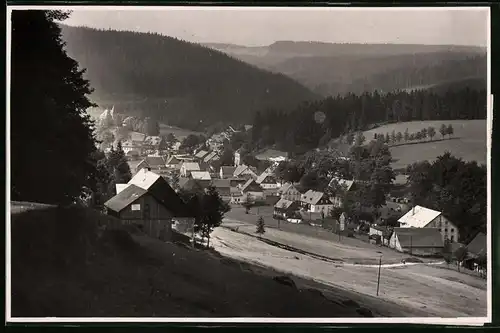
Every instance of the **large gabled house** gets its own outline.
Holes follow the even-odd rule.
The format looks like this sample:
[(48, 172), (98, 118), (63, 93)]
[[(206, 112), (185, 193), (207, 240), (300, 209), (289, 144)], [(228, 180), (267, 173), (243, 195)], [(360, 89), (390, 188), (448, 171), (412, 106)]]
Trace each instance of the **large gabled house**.
[(456, 225), (444, 216), (441, 212), (420, 206), (416, 205), (398, 220), (401, 228), (436, 228), (441, 232), (443, 243), (447, 240), (451, 242), (455, 242), (459, 241), (459, 231)]
[(330, 211), (335, 207), (329, 197), (323, 192), (316, 191), (312, 190), (309, 190), (301, 196), (301, 201), (303, 208), (312, 213), (319, 213), (323, 212), (325, 216), (329, 215)]
[(257, 179), (257, 177), (256, 170), (251, 168), (251, 167), (245, 165), (241, 165), (237, 167), (236, 168), (233, 174), (233, 177), (244, 178), (248, 180), (249, 179)]
[(294, 216), (296, 212), (298, 212), (300, 208), (300, 203), (297, 201), (292, 201), (284, 199), (280, 199), (274, 206), (274, 211), (273, 213), (274, 217), (285, 219), (289, 217)]
[(125, 224), (135, 224), (150, 236), (166, 240), (171, 238), (173, 220), (178, 217), (180, 218), (189, 217), (190, 214), (184, 202), (170, 186), (164, 178), (152, 172), (142, 168), (127, 184), (122, 184), (120, 191), (113, 197), (104, 204), (107, 214), (111, 215), (118, 218)]
[(162, 171), (166, 169), (166, 162), (163, 156), (146, 156), (136, 167), (136, 172), (137, 172), (142, 169), (145, 168), (151, 171)]
[(246, 183), (245, 184), (241, 186), (241, 193), (254, 201), (261, 201), (265, 199), (264, 195), (264, 191), (260, 185), (253, 179), (248, 179)]
[(302, 195), (298, 190), (294, 184), (290, 182), (286, 182), (278, 191), (277, 194), (283, 199), (289, 200), (292, 201), (300, 201), (301, 195)]

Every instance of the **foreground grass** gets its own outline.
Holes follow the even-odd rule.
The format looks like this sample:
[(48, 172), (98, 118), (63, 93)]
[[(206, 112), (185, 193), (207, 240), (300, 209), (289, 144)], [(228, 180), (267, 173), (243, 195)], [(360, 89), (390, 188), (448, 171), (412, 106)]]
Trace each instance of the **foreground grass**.
[(12, 316), (17, 317), (246, 317), (357, 317), (371, 315), (369, 311), (363, 310), (354, 302), (342, 302), (328, 299), (320, 292), (306, 288), (301, 289), (288, 279), (277, 282), (274, 276), (256, 274), (249, 265), (214, 254), (188, 248), (170, 243), (163, 243), (140, 234), (133, 234), (119, 228), (119, 221), (90, 210), (78, 208), (52, 208), (28, 211), (12, 215), (12, 258)]

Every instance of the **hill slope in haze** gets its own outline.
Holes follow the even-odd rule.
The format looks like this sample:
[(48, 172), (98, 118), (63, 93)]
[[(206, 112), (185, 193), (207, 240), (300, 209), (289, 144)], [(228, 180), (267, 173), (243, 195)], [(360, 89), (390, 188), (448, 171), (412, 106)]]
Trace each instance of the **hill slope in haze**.
[(121, 113), (154, 117), (159, 120), (183, 127), (195, 128), (198, 123), (206, 124), (222, 120), (239, 122), (248, 120), (255, 111), (272, 107), (283, 108), (291, 107), (303, 101), (315, 99), (319, 97), (300, 84), (282, 74), (271, 73), (255, 67), (217, 51), (195, 44), (156, 34), (152, 34), (63, 26), (62, 32), (68, 54), (79, 62), (80, 66), (87, 69), (86, 75), (95, 89), (91, 99), (105, 108), (113, 105)]
[(275, 72), (284, 74), (300, 82), (316, 92), (325, 96), (349, 93), (360, 93), (364, 91), (390, 91), (407, 88), (415, 85), (430, 84), (453, 80), (460, 80), (466, 77), (486, 78), (486, 50), (480, 47), (427, 45), (373, 44), (340, 44), (309, 42), (289, 42), (283, 41), (264, 47), (248, 47), (224, 44), (203, 44), (209, 47), (219, 50), (251, 64)]

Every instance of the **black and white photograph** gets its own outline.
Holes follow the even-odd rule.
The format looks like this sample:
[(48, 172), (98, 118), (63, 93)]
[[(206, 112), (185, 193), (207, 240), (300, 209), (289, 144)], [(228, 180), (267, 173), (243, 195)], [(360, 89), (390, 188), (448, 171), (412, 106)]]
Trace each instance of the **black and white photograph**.
[(116, 6), (7, 6), (7, 105), (6, 322), (78, 322), (109, 321), (228, 323), (393, 323), (481, 325), (492, 321), (490, 175), (492, 100), (490, 89), (490, 9), (486, 7), (370, 7)]

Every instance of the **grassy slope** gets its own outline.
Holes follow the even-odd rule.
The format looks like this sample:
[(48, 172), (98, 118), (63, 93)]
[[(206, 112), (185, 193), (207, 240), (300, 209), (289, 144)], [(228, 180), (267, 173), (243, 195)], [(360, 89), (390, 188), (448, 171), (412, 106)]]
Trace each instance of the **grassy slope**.
[(182, 317), (196, 316), (207, 317), (302, 317), (353, 317), (360, 316), (356, 310), (359, 306), (355, 304), (344, 304), (337, 300), (329, 300), (317, 292), (285, 286), (272, 280), (268, 269), (264, 275), (255, 274), (251, 266), (213, 254), (189, 249), (169, 243), (164, 243), (139, 235), (132, 235), (124, 230), (102, 231), (98, 226), (107, 225), (116, 225), (117, 221), (93, 211), (79, 208), (48, 208), (40, 210), (25, 211), (12, 215), (12, 313), (14, 317), (82, 316), (103, 317), (133, 316)]
[(438, 120), (436, 121), (419, 121), (389, 124), (364, 132), (365, 137), (369, 140), (373, 139), (374, 133), (391, 133), (393, 130), (404, 132), (407, 127), (410, 133), (432, 126), (436, 129), (437, 134), (435, 138), (441, 138), (439, 132), (439, 128), (443, 123), (452, 125), (454, 129), (453, 139), (434, 142), (425, 142), (417, 144), (405, 145), (390, 148), (394, 160), (393, 168), (404, 168), (409, 164), (419, 161), (428, 160), (432, 161), (437, 157), (448, 151), (453, 155), (469, 161), (476, 161), (479, 163), (486, 163), (486, 120), (450, 120), (442, 121)]

